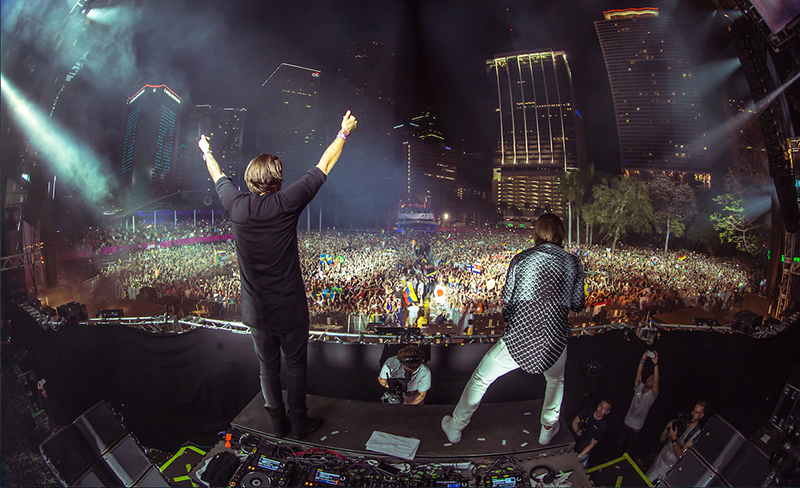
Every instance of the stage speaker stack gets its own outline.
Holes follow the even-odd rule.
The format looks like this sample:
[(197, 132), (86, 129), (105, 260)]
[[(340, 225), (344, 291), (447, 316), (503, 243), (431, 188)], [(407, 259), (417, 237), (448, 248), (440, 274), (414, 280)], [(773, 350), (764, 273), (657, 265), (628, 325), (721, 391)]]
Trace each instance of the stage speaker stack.
[(731, 327), (734, 331), (739, 331), (745, 334), (750, 334), (762, 326), (763, 316), (760, 315), (748, 310), (742, 310), (742, 311), (735, 313)]
[(66, 323), (70, 325), (78, 325), (79, 322), (84, 322), (88, 320), (88, 315), (86, 306), (74, 301), (62, 305), (57, 308), (58, 315), (65, 319)]
[(794, 367), (785, 385), (770, 421), (778, 430), (785, 431), (791, 427), (800, 430), (800, 362), (794, 366)]
[(710, 419), (689, 451), (680, 458), (664, 480), (665, 486), (730, 486), (735, 487), (766, 486), (773, 471), (768, 456), (745, 438), (731, 425), (718, 415)]
[(130, 487), (134, 486), (153, 487), (165, 487), (169, 486), (158, 469), (153, 466), (146, 456), (134, 437), (127, 433), (119, 420), (105, 401), (101, 401), (70, 424), (40, 444), (40, 451), (46, 463), (60, 483), (66, 486), (89, 487)]

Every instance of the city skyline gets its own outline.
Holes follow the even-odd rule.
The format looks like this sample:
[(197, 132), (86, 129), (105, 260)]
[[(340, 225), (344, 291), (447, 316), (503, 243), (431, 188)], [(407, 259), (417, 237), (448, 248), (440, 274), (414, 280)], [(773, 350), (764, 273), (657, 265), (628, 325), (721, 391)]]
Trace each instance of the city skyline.
[[(404, 2), (380, 6), (357, 1), (337, 9), (317, 1), (307, 6), (276, 9), (255, 2), (235, 1), (222, 6), (212, 2), (141, 2), (91, 10), (90, 36), (83, 41), (89, 49), (85, 67), (64, 92), (54, 116), (111, 166), (118, 166), (122, 153), (124, 127), (118, 115), (128, 94), (143, 84), (165, 84), (180, 92), (188, 107), (200, 104), (250, 109), (254, 116), (264, 80), (282, 63), (311, 66), (331, 75), (321, 82), (321, 91), (334, 94), (335, 75), (363, 32), (390, 30), (394, 35), (396, 76), (391, 94), (396, 120), (405, 120), (429, 108), (442, 121), (443, 132), (454, 148), (491, 147), (496, 102), (484, 62), (496, 53), (530, 50), (545, 46), (559, 46), (570, 60), (576, 95), (574, 103), (586, 127), (587, 163), (612, 174), (619, 172), (619, 151), (610, 89), (594, 24), (607, 9), (647, 6), (646, 2), (609, 0), (598, 4), (568, 3), (560, 5), (508, 2), (492, 5), (469, 1), (455, 13), (445, 2)], [(696, 68), (698, 81), (706, 97), (714, 83), (728, 82), (713, 70), (714, 63), (736, 57), (728, 45), (713, 5), (687, 0), (660, 4), (663, 15), (673, 15)], [(7, 15), (16, 4), (4, 5), (4, 36), (19, 41), (19, 46), (35, 45), (33, 24), (44, 24), (60, 15), (64, 6), (53, 2), (40, 18)], [(342, 116), (335, 110), (338, 100), (331, 100), (320, 112), (320, 122), (325, 129)], [(42, 95), (33, 82), (27, 97), (35, 100)], [(246, 149), (245, 160), (270, 148)], [(87, 106), (89, 100), (98, 100), (85, 111), (62, 108)], [(12, 22), (25, 18), (31, 21), (22, 28)], [(48, 68), (46, 58), (31, 76)], [(357, 155), (358, 135), (352, 140)], [(711, 116), (710, 126), (720, 123)], [(111, 4), (100, 2), (95, 7)]]

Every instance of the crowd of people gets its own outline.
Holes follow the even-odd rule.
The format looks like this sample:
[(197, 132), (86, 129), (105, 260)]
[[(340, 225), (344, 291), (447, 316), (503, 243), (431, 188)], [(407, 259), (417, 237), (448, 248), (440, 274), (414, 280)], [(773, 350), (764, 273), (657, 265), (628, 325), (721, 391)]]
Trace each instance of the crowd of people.
[(91, 227), (78, 239), (66, 235), (60, 240), (56, 240), (57, 252), (61, 253), (81, 249), (89, 250), (95, 252), (107, 247), (120, 246), (172, 240), (213, 235), (227, 235), (233, 232), (229, 221), (223, 219), (216, 219), (213, 223), (207, 220), (189, 221), (157, 223), (140, 222), (135, 228), (131, 225), (118, 225), (110, 227), (99, 226)]
[[(533, 246), (532, 233), (519, 230), (487, 229), (455, 231), (437, 234), (382, 232), (315, 232), (300, 234), (298, 246), (310, 311), (315, 312), (334, 312), (367, 316), (374, 322), (415, 323), (420, 316), (426, 320), (439, 315), (451, 319), (473, 313), (494, 313), (502, 310), (500, 299), (509, 262), (516, 253)], [(665, 310), (706, 301), (706, 296), (726, 301), (736, 292), (750, 285), (751, 271), (736, 261), (682, 251), (661, 252), (650, 249), (626, 247), (612, 254), (605, 246), (573, 246), (567, 250), (580, 257), (586, 273), (586, 313), (591, 315), (604, 305)], [(232, 304), (240, 302), (239, 273), (234, 240), (151, 249), (111, 255), (115, 259), (103, 271), (126, 291), (152, 286), (161, 294)], [(97, 230), (88, 234), (85, 243), (93, 248), (166, 239), (230, 233), (230, 225), (224, 221), (166, 227), (150, 234), (145, 227), (134, 233), (125, 229)]]

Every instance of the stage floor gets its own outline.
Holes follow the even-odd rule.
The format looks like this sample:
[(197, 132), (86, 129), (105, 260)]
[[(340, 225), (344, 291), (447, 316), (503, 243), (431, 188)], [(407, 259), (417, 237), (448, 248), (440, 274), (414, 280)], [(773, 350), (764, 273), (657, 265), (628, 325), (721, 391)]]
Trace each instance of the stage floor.
[[(562, 420), (560, 430), (548, 446), (540, 446), (538, 440), (542, 400), (481, 405), (464, 431), (460, 443), (451, 445), (440, 427), (441, 418), (452, 413), (453, 405), (432, 405), (410, 406), (339, 399), (308, 395), (309, 415), (323, 417), (326, 421), (320, 429), (303, 440), (301, 444), (367, 455), (375, 455), (365, 447), (374, 430), (399, 436), (415, 438), (421, 440), (416, 458), (458, 458), (506, 455), (528, 455), (535, 453), (559, 454), (570, 451), (575, 444), (567, 426)], [(234, 428), (274, 438), (270, 419), (263, 406), (263, 398), (259, 392), (231, 423)]]

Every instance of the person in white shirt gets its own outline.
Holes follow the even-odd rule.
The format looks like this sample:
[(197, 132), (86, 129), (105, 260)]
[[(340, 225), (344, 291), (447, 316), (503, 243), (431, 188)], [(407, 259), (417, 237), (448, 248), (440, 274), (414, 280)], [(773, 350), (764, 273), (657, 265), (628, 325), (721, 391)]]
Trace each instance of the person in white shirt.
[[(634, 386), (634, 394), (617, 439), (616, 446), (619, 453), (626, 452), (632, 456), (636, 454), (638, 435), (644, 424), (647, 415), (659, 392), (659, 377), (658, 352), (648, 350), (643, 354), (638, 366)], [(642, 383), (643, 370), (648, 357), (653, 363), (653, 373), (648, 376), (646, 380)]]
[(386, 388), (390, 387), (390, 379), (406, 379), (406, 390), (403, 394), (403, 403), (409, 405), (419, 405), (424, 404), (424, 400), (431, 386), (431, 371), (425, 363), (425, 351), (414, 345), (407, 345), (399, 351), (397, 355), (389, 358), (384, 362), (378, 377), (379, 383)]

